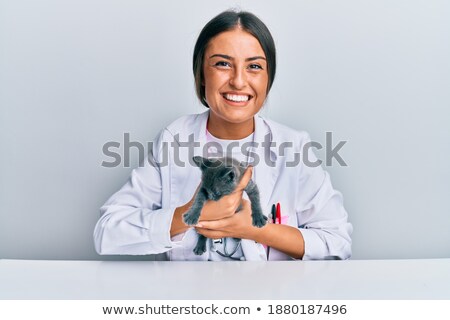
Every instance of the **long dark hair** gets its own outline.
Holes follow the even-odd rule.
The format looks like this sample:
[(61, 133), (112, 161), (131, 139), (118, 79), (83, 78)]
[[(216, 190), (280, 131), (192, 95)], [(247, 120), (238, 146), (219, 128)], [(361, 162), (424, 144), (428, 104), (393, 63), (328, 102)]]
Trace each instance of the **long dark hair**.
[(253, 35), (259, 42), (265, 54), (267, 63), (268, 80), (267, 93), (268, 94), (275, 78), (276, 66), (276, 51), (274, 41), (270, 32), (266, 25), (260, 19), (250, 12), (241, 11), (239, 12), (229, 10), (221, 13), (208, 22), (204, 27), (200, 33), (195, 46), (193, 56), (193, 70), (195, 81), (196, 92), (197, 96), (203, 105), (209, 107), (205, 99), (205, 88), (202, 84), (204, 81), (203, 69), (204, 55), (207, 45), (211, 39), (220, 33), (231, 30), (237, 27), (241, 27), (245, 31)]

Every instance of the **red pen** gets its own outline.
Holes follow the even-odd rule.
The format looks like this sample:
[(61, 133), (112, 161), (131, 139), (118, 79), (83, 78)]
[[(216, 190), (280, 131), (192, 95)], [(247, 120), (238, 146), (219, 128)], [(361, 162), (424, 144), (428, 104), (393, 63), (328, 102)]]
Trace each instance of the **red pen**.
[(278, 223), (281, 224), (281, 214), (280, 203), (277, 203), (276, 212), (276, 216), (278, 220)]

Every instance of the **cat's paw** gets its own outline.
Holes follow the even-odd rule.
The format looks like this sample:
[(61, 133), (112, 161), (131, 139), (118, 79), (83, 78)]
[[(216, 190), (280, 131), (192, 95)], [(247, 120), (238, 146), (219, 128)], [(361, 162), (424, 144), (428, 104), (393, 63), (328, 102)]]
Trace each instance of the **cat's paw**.
[(267, 222), (267, 217), (262, 214), (258, 215), (252, 215), (252, 222), (253, 226), (260, 228), (264, 226)]
[(197, 214), (196, 214), (190, 210), (183, 215), (183, 220), (187, 225), (192, 226), (196, 225), (198, 223), (199, 219), (199, 215)]
[(206, 252), (206, 242), (204, 241), (199, 241), (193, 250), (193, 252), (197, 255), (201, 255)]

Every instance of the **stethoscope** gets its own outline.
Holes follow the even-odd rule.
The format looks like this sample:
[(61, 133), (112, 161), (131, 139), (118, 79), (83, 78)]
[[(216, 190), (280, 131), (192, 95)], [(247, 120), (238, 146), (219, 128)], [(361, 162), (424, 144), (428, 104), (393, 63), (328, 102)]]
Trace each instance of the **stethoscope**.
[[(227, 246), (227, 238), (223, 238), (221, 239), (212, 239), (210, 248), (212, 252), (216, 252), (218, 254), (223, 257), (233, 259), (231, 260), (235, 260), (242, 261), (246, 259), (243, 257), (237, 258), (239, 257), (233, 257), (233, 256), (238, 250), (241, 246), (241, 239), (236, 239), (237, 243), (234, 249), (231, 253), (228, 253)], [(217, 243), (223, 243), (223, 248), (224, 252), (223, 253), (218, 250), (215, 245), (215, 244), (219, 244)]]

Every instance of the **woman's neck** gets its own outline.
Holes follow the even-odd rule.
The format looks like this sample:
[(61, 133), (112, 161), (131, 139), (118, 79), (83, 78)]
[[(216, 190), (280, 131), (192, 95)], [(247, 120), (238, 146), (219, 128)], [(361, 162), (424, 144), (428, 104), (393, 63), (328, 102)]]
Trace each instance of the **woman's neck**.
[(240, 140), (246, 138), (254, 132), (254, 119), (252, 118), (248, 120), (241, 123), (233, 123), (222, 120), (217, 119), (210, 113), (207, 124), (207, 129), (210, 133), (212, 135), (217, 138), (227, 140)]

